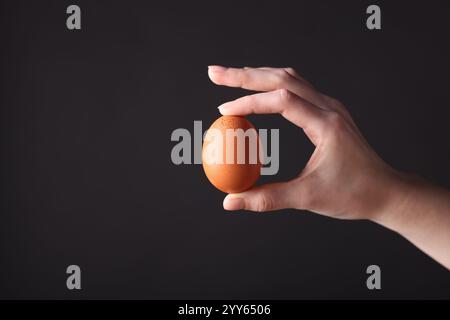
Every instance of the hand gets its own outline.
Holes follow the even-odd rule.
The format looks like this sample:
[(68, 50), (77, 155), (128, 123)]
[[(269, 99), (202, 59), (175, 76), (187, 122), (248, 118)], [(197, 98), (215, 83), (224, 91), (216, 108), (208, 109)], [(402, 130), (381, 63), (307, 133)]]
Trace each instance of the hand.
[(239, 194), (229, 194), (224, 201), (224, 209), (231, 210), (268, 211), (289, 208), (303, 209), (335, 217), (357, 219), (370, 218), (382, 211), (384, 206), (391, 205), (394, 200), (391, 196), (395, 191), (399, 174), (381, 160), (364, 139), (342, 103), (317, 91), (312, 85), (290, 68), (226, 68), (211, 65), (209, 72), (210, 79), (217, 84), (265, 92), (247, 96), (225, 103), (218, 108), (223, 115), (238, 115), (278, 113), (302, 129), (316, 147), (309, 161), (299, 176), (290, 181), (260, 186)]
[(223, 205), (226, 210), (270, 211), (286, 208), (291, 208), (307, 210), (337, 218), (354, 219), (369, 219), (401, 234), (426, 253), (450, 270), (450, 191), (433, 185), (414, 176), (401, 173), (388, 166), (373, 150), (363, 137), (343, 104), (335, 99), (321, 93), (291, 68), (227, 68), (216, 66), (209, 66), (209, 77), (216, 84), (242, 88), (264, 92), (246, 96), (223, 104), (218, 108), (223, 115), (238, 115), (278, 113), (302, 129), (316, 147), (309, 161), (298, 177), (290, 181), (259, 186), (239, 194), (230, 194), (225, 197)]

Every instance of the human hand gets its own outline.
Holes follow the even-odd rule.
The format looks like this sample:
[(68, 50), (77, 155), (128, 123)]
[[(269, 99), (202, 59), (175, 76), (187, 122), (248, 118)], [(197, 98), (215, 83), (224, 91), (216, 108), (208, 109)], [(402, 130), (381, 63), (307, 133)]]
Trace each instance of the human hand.
[(309, 161), (298, 177), (286, 182), (262, 185), (241, 193), (227, 195), (223, 204), (226, 210), (270, 211), (286, 208), (304, 209), (338, 218), (359, 219), (374, 219), (377, 214), (382, 214), (386, 207), (394, 207), (399, 200), (400, 175), (379, 158), (363, 137), (343, 104), (335, 99), (321, 93), (291, 68), (228, 68), (210, 65), (208, 75), (215, 84), (264, 92), (246, 96), (223, 104), (218, 108), (223, 115), (238, 115), (278, 113), (302, 129), (316, 147)]
[(286, 208), (291, 208), (307, 210), (337, 218), (350, 219), (369, 219), (399, 233), (437, 261), (450, 270), (450, 191), (427, 182), (415, 176), (398, 172), (386, 164), (373, 150), (363, 137), (343, 104), (336, 100), (319, 92), (308, 82), (290, 68), (227, 68), (216, 66), (211, 66), (208, 73), (212, 81), (216, 84), (265, 92), (246, 96), (223, 104), (218, 108), (223, 115), (238, 115), (278, 113), (302, 129), (316, 148), (305, 167), (297, 177), (289, 181), (259, 186), (238, 194), (230, 194), (225, 197), (223, 205), (226, 210), (270, 211)]

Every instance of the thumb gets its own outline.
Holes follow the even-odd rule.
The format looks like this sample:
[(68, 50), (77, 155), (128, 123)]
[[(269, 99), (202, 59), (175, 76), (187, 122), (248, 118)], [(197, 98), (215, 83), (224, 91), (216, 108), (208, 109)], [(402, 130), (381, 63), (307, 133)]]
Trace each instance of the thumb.
[(295, 196), (290, 182), (267, 184), (253, 188), (245, 192), (233, 194), (228, 194), (225, 198), (223, 204), (224, 209), (229, 211), (242, 210), (246, 210), (260, 212), (270, 211), (293, 207), (293, 203)]

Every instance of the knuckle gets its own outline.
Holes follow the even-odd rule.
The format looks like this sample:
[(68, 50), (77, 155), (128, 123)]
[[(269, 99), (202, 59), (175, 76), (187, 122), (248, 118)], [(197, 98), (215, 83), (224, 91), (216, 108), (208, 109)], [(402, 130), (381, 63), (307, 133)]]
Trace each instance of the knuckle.
[(263, 212), (272, 210), (273, 208), (273, 201), (271, 197), (268, 194), (264, 193), (263, 193), (258, 196), (256, 204), (255, 211), (259, 212)]
[(297, 74), (296, 70), (294, 68), (290, 67), (285, 67), (287, 68), (284, 68), (285, 71), (291, 75), (293, 74)]
[(324, 97), (326, 101), (332, 108), (342, 111), (346, 109), (344, 105), (338, 100), (335, 98), (328, 96), (324, 95)]
[(241, 98), (243, 103), (247, 105), (252, 105), (254, 102), (254, 97), (252, 95), (248, 95), (246, 96), (245, 96)]
[(239, 87), (244, 87), (248, 82), (249, 76), (247, 71), (249, 70), (245, 70), (241, 72), (240, 71), (238, 78), (238, 82)]
[(254, 96), (253, 95), (249, 95), (241, 98), (239, 98), (239, 104), (238, 104), (241, 108), (251, 110), (252, 112), (255, 110), (256, 100)]
[(282, 103), (284, 103), (289, 102), (293, 100), (295, 96), (293, 93), (286, 89), (279, 89), (278, 92), (279, 98)]
[(330, 111), (327, 118), (328, 118), (328, 127), (334, 131), (339, 131), (343, 129), (345, 125), (345, 121), (343, 117), (339, 112), (335, 111)]
[(275, 73), (275, 82), (279, 87), (283, 87), (290, 81), (291, 77), (291, 76), (287, 71), (280, 69), (282, 70), (277, 70)]

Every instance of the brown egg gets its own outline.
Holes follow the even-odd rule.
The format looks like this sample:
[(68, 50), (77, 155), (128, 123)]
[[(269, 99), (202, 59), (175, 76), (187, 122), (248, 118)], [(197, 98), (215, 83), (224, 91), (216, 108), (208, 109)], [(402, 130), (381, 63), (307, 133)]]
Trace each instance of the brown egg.
[(215, 121), (208, 130), (205, 136), (202, 152), (202, 162), (204, 171), (209, 181), (218, 189), (227, 193), (236, 193), (244, 191), (252, 187), (260, 176), (261, 163), (259, 138), (256, 130), (252, 124), (246, 119), (240, 116), (222, 116)]

